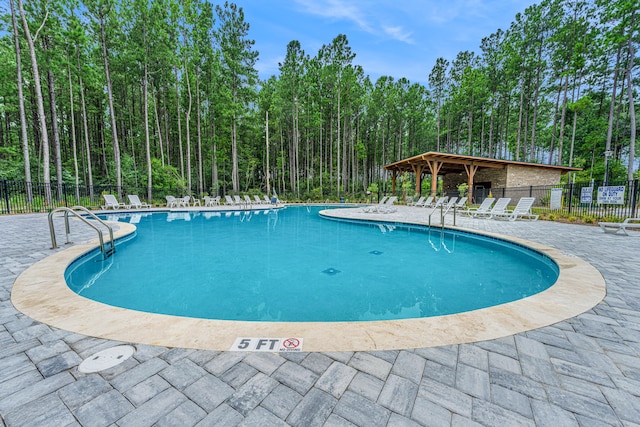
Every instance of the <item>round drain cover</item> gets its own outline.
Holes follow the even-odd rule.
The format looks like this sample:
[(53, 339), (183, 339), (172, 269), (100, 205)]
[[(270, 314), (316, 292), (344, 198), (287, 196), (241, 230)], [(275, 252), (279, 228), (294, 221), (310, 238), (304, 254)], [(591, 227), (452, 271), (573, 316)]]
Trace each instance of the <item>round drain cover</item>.
[(122, 345), (109, 348), (98, 352), (86, 359), (79, 365), (78, 370), (83, 373), (92, 373), (108, 369), (123, 362), (132, 356), (135, 350), (134, 347), (126, 345)]

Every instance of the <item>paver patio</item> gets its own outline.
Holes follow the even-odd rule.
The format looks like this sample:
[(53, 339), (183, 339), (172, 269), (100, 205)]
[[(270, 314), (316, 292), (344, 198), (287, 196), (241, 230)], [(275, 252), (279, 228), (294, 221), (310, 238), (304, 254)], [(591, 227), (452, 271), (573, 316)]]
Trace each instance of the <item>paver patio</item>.
[[(583, 314), (554, 325), (495, 340), (466, 344), (390, 351), (311, 353), (238, 353), (138, 345), (132, 359), (99, 373), (83, 374), (77, 370), (81, 361), (99, 350), (122, 344), (57, 329), (28, 318), (14, 308), (9, 298), (15, 278), (30, 265), (52, 253), (46, 215), (0, 216), (0, 417), (5, 426), (98, 426), (283, 425), (306, 426), (463, 426), (483, 425), (492, 426), (640, 426), (640, 234), (628, 236), (605, 234), (597, 227), (544, 222), (515, 222), (458, 218), (457, 225), (522, 238), (555, 247), (568, 255), (583, 258), (597, 268), (607, 281), (607, 296), (600, 304)], [(381, 219), (399, 221), (424, 213), (418, 208), (403, 208)], [(91, 239), (91, 233), (79, 231), (74, 240)]]

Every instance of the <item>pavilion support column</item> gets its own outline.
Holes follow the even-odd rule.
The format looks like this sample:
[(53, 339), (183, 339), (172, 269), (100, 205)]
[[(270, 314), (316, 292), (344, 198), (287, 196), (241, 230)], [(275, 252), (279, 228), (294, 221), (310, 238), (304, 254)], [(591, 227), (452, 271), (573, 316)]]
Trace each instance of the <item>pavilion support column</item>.
[(479, 167), (475, 165), (472, 164), (468, 165), (464, 165), (467, 174), (468, 176), (468, 192), (467, 197), (468, 199), (467, 204), (470, 205), (473, 203), (472, 196), (473, 198), (474, 178), (475, 174)]
[(392, 189), (391, 193), (394, 194), (396, 193), (396, 185), (397, 171), (393, 170), (391, 176), (392, 174)]
[(421, 165), (412, 165), (412, 167), (416, 177), (416, 185), (415, 192), (418, 194), (422, 193), (421, 192), (421, 184), (422, 174), (424, 167)]
[(435, 197), (437, 192), (437, 184), (438, 174), (443, 164), (443, 163), (436, 160), (432, 160), (434, 161), (427, 161), (427, 164), (430, 170), (432, 178), (431, 187), (431, 193), (430, 195)]

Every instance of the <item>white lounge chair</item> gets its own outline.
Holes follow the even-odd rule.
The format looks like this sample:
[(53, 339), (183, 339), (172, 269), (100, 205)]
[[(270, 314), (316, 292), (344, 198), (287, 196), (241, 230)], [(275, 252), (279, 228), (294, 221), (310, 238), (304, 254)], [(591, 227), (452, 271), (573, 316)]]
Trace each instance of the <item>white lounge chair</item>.
[(165, 196), (165, 198), (167, 202), (167, 206), (168, 208), (172, 208), (177, 206), (178, 198), (177, 200), (174, 196), (168, 195), (169, 196)]
[(243, 205), (245, 203), (242, 199), (241, 200), (239, 195), (233, 195), (234, 203), (239, 206)]
[(498, 219), (507, 219), (511, 221), (514, 221), (518, 219), (529, 219), (534, 221), (538, 219), (538, 215), (532, 213), (531, 209), (535, 201), (535, 197), (522, 197), (518, 202), (516, 206), (513, 210), (508, 210), (503, 213), (496, 213), (492, 215), (493, 218)]
[(424, 204), (426, 197), (427, 196), (421, 196), (418, 200), (418, 201), (408, 204), (410, 206), (420, 206), (424, 205)]
[(437, 198), (437, 200), (429, 205), (425, 205), (425, 207), (436, 208), (440, 207), (443, 204), (447, 202), (448, 198), (448, 196), (442, 196), (444, 197)]
[(272, 200), (266, 195), (263, 196), (265, 204), (272, 204)]
[(482, 215), (474, 215), (474, 217), (492, 218), (496, 215), (500, 215), (506, 213), (507, 213), (509, 204), (512, 198), (499, 198), (493, 207), (488, 214)]
[(216, 197), (204, 196), (204, 206), (207, 207), (212, 207), (216, 205), (219, 205), (220, 197), (218, 196)]
[(232, 199), (230, 195), (225, 195), (225, 204), (228, 205), (232, 206), (236, 204), (235, 203), (233, 199)]
[(456, 201), (459, 199), (456, 197), (450, 197), (452, 198), (448, 199), (447, 203), (442, 205), (443, 207), (443, 214), (446, 214), (449, 210), (453, 208), (456, 203)]
[(266, 204), (267, 202), (264, 200), (260, 199), (260, 197), (256, 195), (254, 195), (254, 204), (258, 205), (262, 204)]
[(151, 206), (145, 202), (140, 201), (139, 196), (137, 195), (128, 195), (129, 203), (130, 201), (130, 206), (133, 208), (144, 208), (142, 207), (150, 208)]
[(483, 215), (489, 213), (494, 202), (496, 198), (485, 198), (482, 202), (479, 207), (470, 207), (460, 213), (470, 216)]
[(103, 194), (103, 197), (105, 201), (105, 205), (102, 206), (103, 209), (107, 209), (111, 208), (113, 209), (130, 208), (130, 206), (128, 206), (123, 203), (118, 202), (118, 201), (114, 195), (108, 194)]
[(243, 196), (245, 204), (250, 207), (251, 206), (255, 204), (255, 202), (247, 195), (245, 195)]
[(462, 209), (465, 207), (468, 200), (468, 198), (466, 197), (461, 197), (456, 203), (454, 206), (455, 209)]
[(380, 204), (374, 205), (372, 210), (371, 213), (383, 213), (383, 214), (396, 212), (398, 210), (397, 209), (394, 205), (398, 198), (395, 196), (390, 196), (384, 203)]
[(181, 207), (181, 206), (185, 207), (189, 207), (190, 205), (191, 196), (183, 196), (185, 197), (177, 198), (176, 201), (176, 207)]
[(640, 218), (627, 218), (622, 222), (618, 223), (612, 222), (600, 222), (598, 223), (602, 230), (606, 233), (616, 234), (618, 231), (622, 231), (626, 235), (630, 235), (627, 233), (627, 229), (640, 229)]
[(433, 203), (434, 197), (432, 196), (428, 196), (430, 197), (426, 197), (420, 204), (420, 201), (419, 201), (414, 205), (417, 207), (425, 207), (429, 206)]
[(377, 212), (378, 207), (382, 206), (386, 203), (389, 198), (389, 196), (383, 196), (383, 197), (378, 203), (374, 205), (366, 206), (362, 208), (363, 212), (371, 213), (376, 212)]

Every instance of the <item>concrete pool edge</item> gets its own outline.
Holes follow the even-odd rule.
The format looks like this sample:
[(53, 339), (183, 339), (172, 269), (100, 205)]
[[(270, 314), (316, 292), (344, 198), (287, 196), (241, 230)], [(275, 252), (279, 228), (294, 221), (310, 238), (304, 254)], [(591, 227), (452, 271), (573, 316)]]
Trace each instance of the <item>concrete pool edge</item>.
[[(560, 275), (556, 284), (539, 294), (507, 304), (459, 314), (418, 319), (366, 322), (305, 322), (295, 323), (273, 322), (244, 322), (197, 319), (138, 312), (110, 306), (83, 298), (69, 289), (64, 279), (64, 272), (71, 262), (97, 246), (97, 241), (77, 245), (41, 260), (23, 272), (14, 282), (11, 299), (17, 309), (38, 321), (66, 330), (91, 336), (125, 342), (213, 350), (229, 350), (238, 337), (282, 338), (287, 337), (299, 337), (304, 339), (303, 351), (363, 351), (414, 348), (480, 341), (498, 338), (549, 325), (578, 315), (590, 309), (604, 298), (606, 291), (604, 279), (597, 269), (582, 259), (569, 256), (554, 248), (518, 238), (473, 230), (463, 229), (468, 232), (496, 237), (528, 246), (550, 256), (560, 267)], [(135, 231), (135, 226), (125, 223), (118, 223), (117, 239)], [(332, 211), (332, 215), (339, 216), (339, 212)]]

